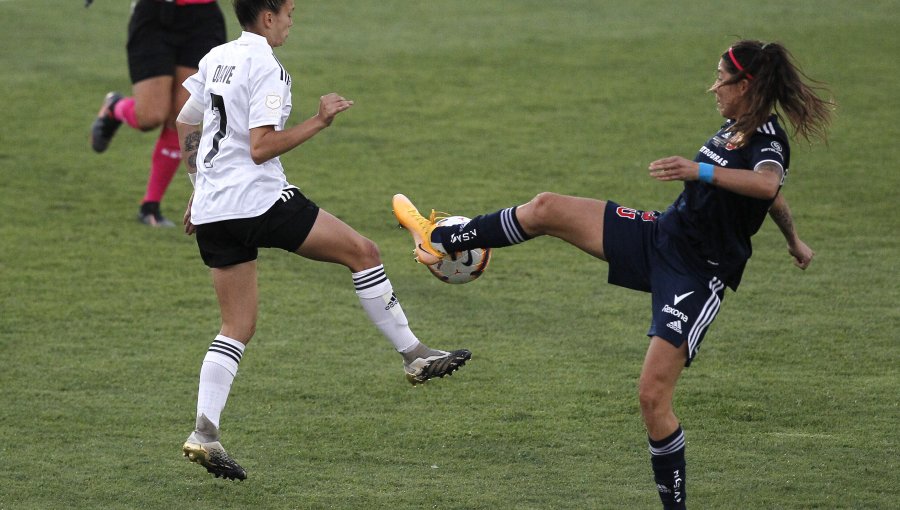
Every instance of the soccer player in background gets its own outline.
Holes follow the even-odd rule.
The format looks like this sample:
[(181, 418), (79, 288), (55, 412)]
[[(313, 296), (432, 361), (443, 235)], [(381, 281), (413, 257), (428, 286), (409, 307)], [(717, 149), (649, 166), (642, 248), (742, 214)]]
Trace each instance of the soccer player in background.
[(659, 181), (684, 181), (683, 191), (665, 212), (641, 211), (600, 200), (542, 193), (526, 204), (475, 217), (467, 224), (451, 227), (435, 226), (434, 213), (425, 219), (404, 195), (395, 195), (392, 208), (401, 225), (413, 234), (417, 261), (430, 265), (449, 255), (475, 248), (498, 248), (518, 244), (543, 234), (559, 238), (608, 263), (610, 284), (652, 293), (650, 340), (639, 381), (639, 403), (648, 438), (652, 469), (664, 509), (686, 508), (685, 435), (673, 408), (675, 385), (684, 367), (691, 364), (709, 327), (717, 315), (726, 286), (736, 291), (751, 250), (751, 240), (768, 213), (786, 238), (789, 253), (798, 267), (806, 270), (815, 253), (798, 237), (787, 202), (780, 193), (790, 165), (790, 141), (780, 122), (786, 117), (800, 137), (825, 139), (833, 103), (821, 99), (781, 44), (741, 39), (717, 58), (717, 77), (710, 89), (725, 123), (702, 147), (692, 161), (676, 155), (650, 162), (649, 176)]
[(150, 171), (145, 193), (142, 199), (137, 218), (143, 224), (155, 227), (171, 227), (175, 224), (163, 216), (160, 209), (160, 203), (181, 161), (181, 156), (175, 121), (189, 94), (181, 85), (184, 80), (196, 72), (200, 58), (214, 47), (226, 42), (226, 29), (223, 15), (215, 0), (137, 0), (134, 5), (128, 27), (127, 53), (130, 76), (133, 85), (132, 96), (125, 97), (117, 92), (109, 92), (104, 99), (97, 117), (92, 124), (90, 138), (92, 149), (99, 153), (106, 151), (112, 138), (122, 123), (141, 131), (151, 131), (161, 127), (151, 158)]
[[(220, 417), (245, 348), (254, 333), (257, 316), (257, 252), (260, 247), (277, 247), (312, 260), (336, 263), (348, 267), (363, 310), (403, 357), (406, 377), (413, 385), (453, 373), (472, 356), (465, 348), (451, 352), (430, 349), (414, 335), (382, 265), (377, 246), (304, 196), (299, 189), (287, 182), (279, 156), (295, 148), (332, 124), (334, 117), (352, 107), (353, 102), (335, 93), (321, 96), (317, 114), (300, 124), (284, 129), (292, 107), (291, 76), (273, 54), (273, 48), (283, 45), (293, 23), (294, 0), (234, 0), (235, 13), (244, 31), (238, 39), (214, 49), (200, 61), (199, 71), (183, 82), (190, 95), (176, 122), (189, 175), (195, 187), (184, 220), (186, 234), (195, 233), (202, 260), (209, 266), (222, 317), (221, 330), (208, 349), (201, 368), (195, 428), (183, 446), (184, 455), (218, 477), (245, 479), (245, 470), (230, 458), (218, 440)], [(346, 362), (335, 358), (336, 365)]]

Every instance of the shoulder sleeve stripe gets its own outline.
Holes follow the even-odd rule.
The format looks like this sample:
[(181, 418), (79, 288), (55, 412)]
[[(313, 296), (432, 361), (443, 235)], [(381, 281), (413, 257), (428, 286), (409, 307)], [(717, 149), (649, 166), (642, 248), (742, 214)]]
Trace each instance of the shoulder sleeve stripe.
[(771, 135), (775, 135), (776, 131), (771, 121), (769, 121), (764, 124), (758, 128), (757, 127), (757, 131), (767, 134)]

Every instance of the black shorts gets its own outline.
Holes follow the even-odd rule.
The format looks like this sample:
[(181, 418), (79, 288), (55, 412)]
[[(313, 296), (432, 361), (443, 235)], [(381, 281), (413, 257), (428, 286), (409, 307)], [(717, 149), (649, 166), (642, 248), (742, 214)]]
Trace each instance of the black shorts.
[(255, 260), (258, 255), (258, 248), (280, 248), (294, 253), (306, 239), (317, 218), (319, 207), (295, 188), (287, 188), (282, 197), (269, 210), (257, 217), (236, 219), (196, 225), (196, 237), (201, 257), (206, 265), (211, 268), (219, 268)]
[(652, 317), (648, 336), (659, 336), (676, 347), (680, 347), (686, 341), (688, 345), (688, 356), (685, 364), (689, 366), (697, 352), (709, 326), (716, 317), (724, 296), (724, 284), (719, 277), (701, 275), (689, 269), (675, 246), (658, 227), (656, 220), (659, 215), (657, 211), (641, 211), (620, 206), (613, 202), (607, 202), (604, 219), (604, 254), (609, 264), (608, 281), (612, 284), (652, 294)]
[(224, 18), (217, 2), (178, 6), (173, 2), (164, 2), (156, 0), (138, 0), (129, 22), (127, 48), (129, 70), (132, 83), (159, 76), (174, 76), (176, 66), (182, 66), (196, 69), (201, 58), (213, 48), (226, 42), (226, 30)]

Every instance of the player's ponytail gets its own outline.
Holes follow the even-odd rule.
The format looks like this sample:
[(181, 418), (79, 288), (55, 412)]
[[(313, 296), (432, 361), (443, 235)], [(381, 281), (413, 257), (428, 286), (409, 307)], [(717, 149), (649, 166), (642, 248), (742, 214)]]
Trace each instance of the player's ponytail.
[(773, 110), (780, 118), (787, 117), (795, 134), (810, 142), (814, 139), (826, 140), (826, 131), (831, 119), (831, 114), (835, 105), (833, 101), (820, 98), (816, 91), (828, 92), (821, 83), (811, 79), (796, 65), (789, 51), (780, 43), (767, 43), (751, 40), (741, 40), (732, 45), (722, 56), (727, 71), (735, 76), (727, 83), (736, 83), (744, 79), (748, 80), (749, 88), (747, 94), (747, 113), (737, 119), (730, 129), (734, 132), (733, 143), (739, 146), (748, 141), (758, 127), (763, 125)]

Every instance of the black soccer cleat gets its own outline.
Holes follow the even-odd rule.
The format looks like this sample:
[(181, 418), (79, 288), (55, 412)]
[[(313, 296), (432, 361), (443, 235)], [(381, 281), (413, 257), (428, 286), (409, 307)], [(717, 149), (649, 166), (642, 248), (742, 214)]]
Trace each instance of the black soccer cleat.
[(176, 226), (173, 222), (162, 215), (159, 202), (145, 202), (140, 207), (137, 217), (137, 221), (145, 225), (153, 227), (167, 228)]
[(184, 444), (182, 448), (184, 456), (188, 458), (191, 462), (197, 463), (206, 468), (206, 470), (217, 478), (236, 480), (244, 480), (247, 478), (246, 471), (230, 457), (218, 441), (201, 443), (197, 442), (191, 442), (191, 438)]
[(219, 441), (219, 435), (218, 430), (206, 416), (202, 414), (197, 419), (195, 430), (191, 433), (182, 447), (183, 455), (190, 461), (201, 465), (217, 478), (236, 480), (243, 480), (247, 478), (246, 471), (229, 456)]
[(121, 126), (122, 122), (113, 116), (113, 110), (117, 102), (124, 97), (116, 92), (109, 92), (106, 95), (96, 118), (91, 127), (91, 133), (90, 140), (92, 149), (98, 153), (102, 153), (107, 149), (112, 138), (117, 130)]
[(438, 354), (422, 358), (417, 358), (411, 362), (404, 364), (407, 379), (411, 384), (415, 385), (423, 383), (435, 377), (441, 378), (452, 373), (462, 367), (471, 357), (471, 351), (464, 349), (460, 349), (452, 352), (438, 351)]

